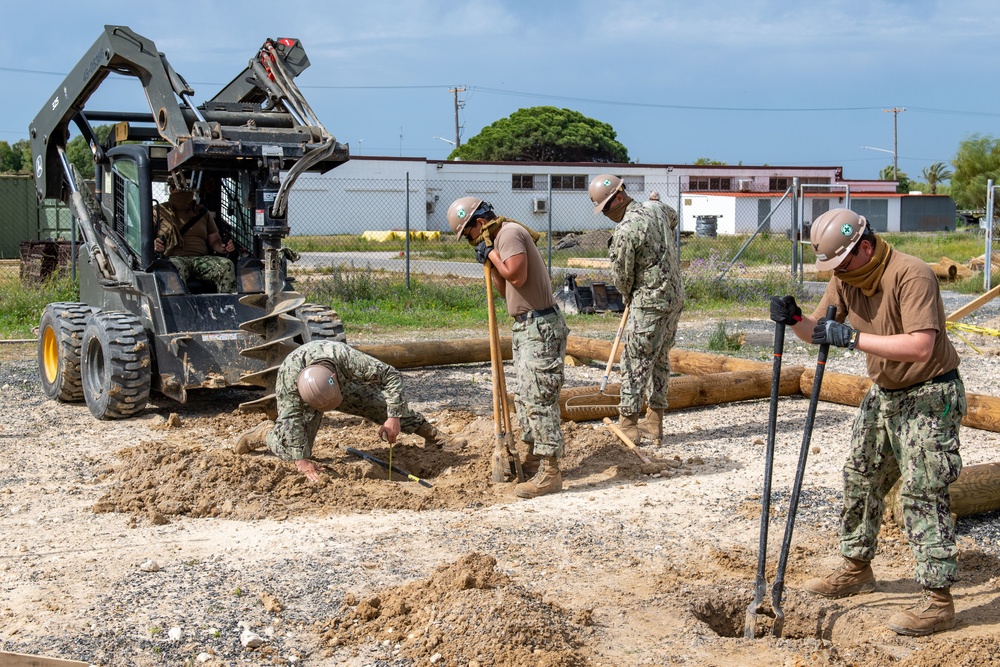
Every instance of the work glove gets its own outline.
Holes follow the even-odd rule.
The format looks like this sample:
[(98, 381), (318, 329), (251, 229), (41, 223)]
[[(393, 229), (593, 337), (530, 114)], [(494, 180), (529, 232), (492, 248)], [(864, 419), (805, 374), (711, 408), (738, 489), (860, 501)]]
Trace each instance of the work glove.
[(811, 341), (815, 344), (822, 345), (826, 344), (844, 348), (848, 348), (853, 350), (857, 340), (858, 331), (845, 324), (824, 317), (820, 319), (813, 331)]
[(475, 248), (475, 255), (478, 262), (485, 265), (488, 260), (489, 251), (493, 248), (487, 245), (486, 241), (481, 241)]
[(789, 295), (784, 297), (772, 296), (770, 300), (770, 318), (773, 322), (784, 324), (788, 326), (793, 326), (802, 320), (802, 311), (796, 303), (793, 296)]

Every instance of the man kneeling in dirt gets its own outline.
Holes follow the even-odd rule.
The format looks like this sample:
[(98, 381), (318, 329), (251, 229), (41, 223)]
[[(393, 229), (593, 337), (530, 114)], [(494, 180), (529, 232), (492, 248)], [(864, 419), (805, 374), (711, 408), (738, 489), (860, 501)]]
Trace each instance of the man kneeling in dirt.
[(289, 354), (279, 368), (276, 382), (277, 420), (264, 422), (240, 436), (235, 447), (236, 454), (245, 454), (265, 445), (283, 460), (295, 461), (297, 469), (313, 482), (318, 481), (319, 466), (309, 457), (325, 411), (335, 410), (381, 423), (377, 434), (393, 444), (400, 432), (414, 433), (422, 437), (427, 447), (457, 449), (466, 445), (464, 440), (450, 437), (431, 425), (422, 414), (409, 409), (403, 393), (402, 374), (396, 369), (343, 343), (332, 341), (312, 341), (301, 346)]

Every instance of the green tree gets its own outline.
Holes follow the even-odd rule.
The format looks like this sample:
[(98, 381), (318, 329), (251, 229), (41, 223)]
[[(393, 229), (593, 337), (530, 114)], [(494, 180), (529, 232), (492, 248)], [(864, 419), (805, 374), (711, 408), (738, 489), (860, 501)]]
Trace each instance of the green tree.
[(695, 159), (693, 164), (701, 166), (707, 165), (712, 166), (724, 166), (727, 164), (723, 161), (719, 161), (708, 158), (702, 158), (704, 157)]
[(506, 118), (496, 121), (450, 154), (448, 159), (483, 161), (587, 162), (602, 162), (625, 163), (629, 161), (627, 148), (616, 140), (616, 134), (611, 125), (587, 117), (573, 110), (544, 106), (520, 109)]
[(930, 194), (937, 194), (938, 183), (948, 180), (952, 177), (952, 173), (943, 162), (936, 162), (922, 170), (922, 175), (930, 189)]
[(29, 174), (32, 172), (32, 156), (30, 142), (28, 139), (21, 139), (13, 144), (12, 149), (21, 155), (21, 167), (18, 173)]
[[(907, 174), (900, 170), (894, 170), (893, 165), (889, 165), (882, 169), (879, 176), (879, 180), (889, 181), (896, 180), (897, 182), (896, 192), (902, 194), (908, 193), (912, 189), (910, 180)], [(894, 179), (894, 171), (897, 173)]]
[(7, 141), (0, 141), (0, 173), (10, 174), (11, 173), (17, 173), (21, 170), (22, 166), (21, 162), (22, 158), (21, 153), (13, 149)]
[(959, 209), (968, 210), (980, 210), (985, 208), (988, 179), (993, 179), (995, 184), (1000, 182), (1000, 140), (988, 135), (982, 136), (977, 134), (960, 143), (958, 151), (952, 162), (955, 170), (950, 180), (950, 193)]

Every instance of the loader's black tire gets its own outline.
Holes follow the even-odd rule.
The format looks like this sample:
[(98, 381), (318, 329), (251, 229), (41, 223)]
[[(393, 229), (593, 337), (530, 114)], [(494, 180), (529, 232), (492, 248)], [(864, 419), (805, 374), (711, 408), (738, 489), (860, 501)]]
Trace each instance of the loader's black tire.
[(38, 348), (38, 367), (43, 392), (48, 398), (64, 402), (78, 402), (84, 399), (80, 369), (82, 338), (85, 327), (93, 312), (92, 308), (82, 303), (66, 302), (57, 302), (46, 305), (40, 318)]
[(305, 342), (320, 340), (329, 340), (343, 342), (347, 340), (342, 321), (336, 311), (328, 307), (319, 305), (306, 303), (297, 309), (297, 316), (306, 326), (306, 330), (303, 336)]
[(130, 417), (144, 408), (149, 398), (151, 379), (151, 353), (148, 339), (138, 318), (128, 313), (103, 311), (92, 316), (84, 331), (82, 344), (81, 373), (84, 397), (91, 412), (97, 419), (120, 419)]

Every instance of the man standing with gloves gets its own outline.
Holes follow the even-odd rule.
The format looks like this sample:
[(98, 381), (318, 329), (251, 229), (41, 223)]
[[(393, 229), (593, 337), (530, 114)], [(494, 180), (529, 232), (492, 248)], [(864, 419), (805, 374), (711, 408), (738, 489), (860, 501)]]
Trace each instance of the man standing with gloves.
[[(629, 316), (622, 335), (620, 416), (618, 426), (632, 441), (638, 441), (640, 433), (658, 443), (662, 438), (662, 421), (666, 410), (670, 371), (669, 352), (673, 345), (684, 300), (684, 292), (679, 259), (672, 235), (667, 234), (668, 220), (666, 214), (636, 202), (625, 193), (622, 178), (603, 173), (592, 180), (588, 191), (597, 213), (602, 213), (616, 224), (609, 247), (609, 254), (614, 282), (629, 308)], [(649, 405), (645, 417), (640, 418), (643, 401)]]
[[(792, 296), (771, 297), (770, 319), (790, 326), (800, 339), (865, 352), (869, 374), (874, 383), (862, 402), (853, 427), (850, 451), (844, 469), (844, 505), (841, 518), (840, 550), (845, 562), (830, 575), (805, 582), (805, 590), (830, 599), (875, 591), (876, 583), (870, 562), (874, 557), (888, 490), (902, 477), (901, 497), (905, 531), (916, 562), (915, 578), (924, 590), (915, 606), (892, 615), (887, 626), (900, 635), (923, 636), (955, 626), (955, 612), (950, 587), (958, 578), (957, 553), (948, 486), (957, 479), (962, 467), (959, 449), (959, 427), (967, 408), (964, 386), (958, 372), (959, 356), (948, 338), (938, 280), (926, 262), (895, 250), (875, 233), (864, 217), (847, 209), (833, 209), (816, 218), (811, 228), (811, 241), (817, 256), (817, 269), (834, 271), (824, 296), (811, 316), (803, 315)], [(837, 307), (834, 321), (822, 317), (830, 304)]]
[(519, 388), (515, 395), (517, 416), (528, 451), (522, 469), (534, 477), (515, 486), (515, 494), (524, 499), (561, 491), (562, 481), (559, 460), (564, 455), (564, 441), (560, 426), (560, 412), (558, 401), (563, 382), (564, 362), (568, 331), (564, 317), (556, 305), (546, 265), (535, 243), (539, 235), (518, 222), (496, 215), (490, 204), (476, 197), (464, 197), (452, 202), (447, 214), (449, 225), (457, 236), (466, 238), (475, 248), (476, 259), (482, 264), (490, 262), (495, 287), (506, 300), (508, 313), (513, 317), (512, 342), (515, 371)]

